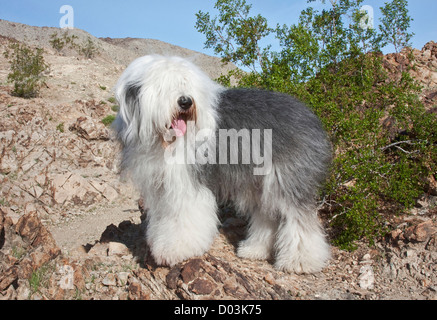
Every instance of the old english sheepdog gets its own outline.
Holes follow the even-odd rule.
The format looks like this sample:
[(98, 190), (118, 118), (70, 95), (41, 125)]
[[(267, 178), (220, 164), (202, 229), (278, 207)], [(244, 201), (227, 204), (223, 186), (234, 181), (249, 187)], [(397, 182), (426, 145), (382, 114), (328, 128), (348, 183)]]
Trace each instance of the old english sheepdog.
[(188, 258), (204, 254), (210, 247), (218, 231), (218, 205), (231, 201), (237, 212), (249, 220), (247, 238), (239, 244), (237, 251), (238, 257), (250, 259), (273, 259), (276, 269), (290, 272), (309, 273), (320, 271), (330, 257), (330, 249), (317, 216), (316, 199), (320, 185), (324, 182), (331, 159), (331, 147), (320, 121), (303, 103), (285, 94), (253, 89), (227, 89), (214, 82), (193, 63), (180, 57), (166, 57), (154, 55), (138, 58), (129, 65), (116, 84), (115, 91), (120, 108), (113, 126), (122, 145), (122, 172), (127, 172), (139, 190), (147, 208), (146, 239), (151, 253), (158, 264), (172, 266)]

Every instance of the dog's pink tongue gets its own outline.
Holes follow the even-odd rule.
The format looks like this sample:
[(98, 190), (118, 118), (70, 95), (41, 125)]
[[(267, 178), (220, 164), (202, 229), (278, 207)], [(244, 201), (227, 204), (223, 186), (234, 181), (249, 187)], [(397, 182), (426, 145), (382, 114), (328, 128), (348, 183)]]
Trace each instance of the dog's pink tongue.
[(184, 136), (187, 130), (187, 126), (184, 120), (180, 118), (176, 120), (175, 119), (172, 123), (172, 126), (175, 131), (176, 136), (179, 137)]

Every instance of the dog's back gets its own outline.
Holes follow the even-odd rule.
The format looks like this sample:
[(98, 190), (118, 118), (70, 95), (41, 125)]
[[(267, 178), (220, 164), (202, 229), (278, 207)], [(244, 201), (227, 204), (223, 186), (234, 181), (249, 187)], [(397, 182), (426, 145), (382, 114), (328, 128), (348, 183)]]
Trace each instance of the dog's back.
[[(319, 119), (303, 103), (288, 95), (274, 92), (252, 89), (231, 89), (222, 91), (217, 109), (219, 117), (217, 127), (217, 148), (224, 146), (220, 138), (226, 130), (234, 130), (240, 133), (238, 140), (238, 164), (232, 163), (231, 158), (231, 139), (226, 139), (226, 150), (218, 149), (217, 156), (217, 164), (208, 169), (211, 175), (209, 182), (218, 188), (217, 193), (221, 198), (225, 198), (229, 195), (241, 194), (241, 192), (260, 193), (263, 187), (265, 175), (273, 175), (280, 186), (280, 191), (284, 197), (288, 197), (301, 205), (306, 202), (313, 202), (319, 187), (325, 180), (331, 158), (331, 148), (325, 132)], [(266, 164), (254, 163), (253, 156), (254, 148), (260, 148), (260, 156), (266, 160), (265, 147), (266, 143), (271, 143), (272, 169), (264, 175), (253, 175), (253, 169)], [(244, 139), (242, 133), (245, 129), (249, 133), (250, 143), (249, 148), (243, 145)], [(251, 159), (249, 163), (243, 164), (243, 152), (250, 152)], [(266, 141), (266, 130), (271, 130), (271, 141)], [(226, 162), (220, 161), (219, 156), (223, 156), (223, 151), (226, 151)]]

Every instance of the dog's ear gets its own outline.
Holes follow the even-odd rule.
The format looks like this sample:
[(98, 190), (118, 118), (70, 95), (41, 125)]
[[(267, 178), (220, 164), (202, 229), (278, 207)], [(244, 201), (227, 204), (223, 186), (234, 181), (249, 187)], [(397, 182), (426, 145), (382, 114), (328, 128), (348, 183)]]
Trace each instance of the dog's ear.
[(128, 83), (124, 85), (119, 85), (115, 90), (117, 100), (119, 104), (119, 111), (116, 119), (113, 124), (113, 127), (117, 133), (119, 139), (125, 144), (132, 142), (137, 139), (140, 122), (140, 112), (141, 112), (139, 104), (141, 86), (136, 83)]
[[(140, 85), (136, 84), (128, 84), (125, 89), (125, 93), (124, 97), (126, 106), (128, 108), (136, 108), (139, 102), (139, 95), (141, 87)], [(130, 110), (133, 111), (135, 110)]]

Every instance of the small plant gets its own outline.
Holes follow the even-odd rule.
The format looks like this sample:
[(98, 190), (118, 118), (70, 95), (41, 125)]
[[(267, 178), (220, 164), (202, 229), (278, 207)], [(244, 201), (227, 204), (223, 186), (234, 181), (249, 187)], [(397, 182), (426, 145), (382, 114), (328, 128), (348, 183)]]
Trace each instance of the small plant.
[(68, 45), (70, 49), (74, 49), (77, 48), (77, 44), (75, 43), (75, 39), (79, 38), (78, 37), (74, 35), (70, 36), (69, 37), (67, 32), (64, 32), (60, 38), (58, 35), (59, 34), (55, 32), (50, 36), (51, 40), (49, 42), (52, 46), (54, 49), (58, 51), (58, 53), (60, 52)]
[(17, 43), (12, 43), (4, 53), (4, 55), (9, 61), (11, 65), (11, 71), (8, 76), (8, 80), (14, 83), (14, 89), (12, 93), (13, 95), (24, 98), (33, 98), (37, 96), (45, 78), (44, 75), (49, 69), (49, 65), (44, 60), (43, 54), (44, 50), (40, 48), (32, 49), (25, 44)]
[[(88, 59), (91, 59), (96, 56), (99, 52), (98, 48), (92, 40), (89, 35), (86, 40), (81, 44), (78, 44), (74, 41), (78, 39), (78, 37), (74, 35), (70, 36), (65, 31), (60, 37), (56, 32), (51, 35), (51, 40), (49, 41), (53, 48), (60, 53), (67, 45), (69, 49), (73, 49), (77, 51), (81, 55)], [(106, 89), (101, 89), (104, 90)]]
[(31, 295), (40, 292), (42, 286), (46, 286), (46, 285), (53, 270), (53, 267), (48, 264), (45, 264), (38, 269), (32, 272), (32, 273), (29, 279), (29, 283), (31, 291), (30, 293)]
[(35, 271), (34, 271), (31, 276), (29, 280), (30, 287), (31, 289), (31, 293), (33, 294), (39, 291), (41, 280), (41, 276), (39, 272)]
[(19, 246), (13, 246), (12, 249), (12, 256), (17, 259), (19, 260), (26, 255), (26, 251), (23, 247)]
[(59, 124), (58, 125), (56, 128), (56, 130), (60, 131), (58, 132), (64, 133), (64, 124), (63, 122)]
[(118, 112), (119, 110), (119, 106), (117, 105), (113, 105), (112, 107), (111, 105), (111, 110), (115, 112)]
[(113, 115), (108, 115), (108, 116), (104, 118), (101, 122), (106, 126), (110, 126), (112, 124), (116, 117)]
[[(101, 90), (105, 91), (107, 88), (106, 86), (100, 86), (102, 85), (99, 86)], [(107, 103), (103, 102), (101, 102), (105, 104)]]
[(49, 42), (52, 46), (53, 48), (59, 52), (65, 47), (65, 41), (64, 43), (63, 39), (59, 38), (58, 37), (57, 33), (53, 33), (51, 36), (51, 40)]
[(88, 36), (86, 41), (83, 42), (82, 46), (80, 46), (79, 51), (79, 53), (88, 59), (92, 59), (93, 57), (99, 53), (99, 51), (97, 47), (89, 36)]
[(115, 97), (111, 97), (107, 99), (107, 101), (113, 104), (115, 104), (117, 102)]

